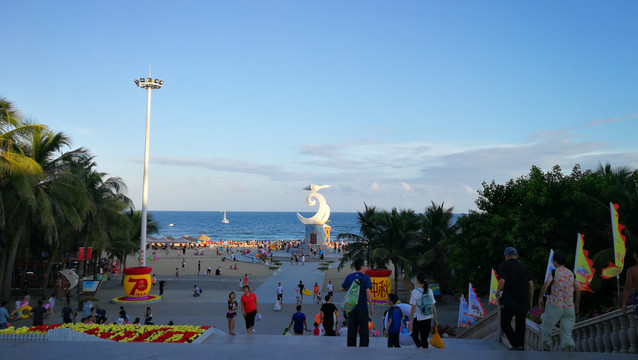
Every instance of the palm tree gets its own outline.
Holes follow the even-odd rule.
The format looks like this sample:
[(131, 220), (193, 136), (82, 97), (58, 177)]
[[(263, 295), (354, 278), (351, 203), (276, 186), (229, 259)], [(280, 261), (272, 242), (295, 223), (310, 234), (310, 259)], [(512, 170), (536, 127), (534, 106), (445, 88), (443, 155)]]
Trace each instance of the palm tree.
[(420, 229), (419, 220), (413, 210), (399, 210), (395, 208), (390, 211), (377, 212), (375, 207), (370, 208), (366, 207), (364, 213), (359, 213), (362, 236), (351, 234), (339, 234), (338, 239), (345, 238), (356, 241), (346, 246), (344, 254), (339, 266), (341, 268), (345, 261), (353, 260), (359, 257), (366, 259), (371, 267), (387, 269), (391, 263), (393, 267), (394, 279), (394, 292), (398, 292), (398, 278), (400, 269), (410, 272), (414, 265), (409, 248), (416, 244)]
[[(82, 217), (82, 226), (76, 234), (79, 241), (80, 247), (94, 246), (105, 248), (111, 237), (116, 237), (118, 233), (127, 233), (129, 223), (122, 211), (131, 206), (132, 202), (125, 194), (126, 186), (119, 177), (107, 177), (107, 173), (100, 173), (95, 170), (96, 165), (92, 157), (86, 156), (77, 159), (73, 164), (73, 172), (82, 184), (89, 200), (87, 208)], [(79, 265), (79, 280), (77, 292), (79, 309), (81, 309), (81, 295), (83, 287), (85, 260), (80, 260)]]
[[(107, 248), (107, 252), (112, 256), (116, 257), (121, 260), (123, 268), (126, 268), (126, 261), (128, 256), (134, 253), (139, 249), (141, 233), (141, 223), (142, 219), (140, 211), (135, 211), (132, 209), (124, 213), (129, 222), (128, 232), (119, 237), (114, 238)], [(151, 214), (147, 214), (147, 234), (157, 234), (159, 231), (159, 226), (153, 219)]]
[(68, 181), (72, 179), (67, 170), (66, 162), (69, 157), (73, 156), (74, 152), (64, 153), (60, 150), (69, 144), (68, 138), (62, 133), (54, 133), (44, 128), (34, 128), (28, 143), (24, 141), (20, 144), (22, 156), (27, 157), (37, 165), (41, 172), (31, 173), (19, 173), (6, 176), (3, 191), (5, 195), (2, 202), (8, 218), (11, 224), (5, 228), (11, 237), (6, 247), (7, 251), (2, 263), (2, 292), (7, 298), (10, 294), (12, 275), (18, 249), (21, 243), (27, 246), (32, 238), (31, 234), (39, 234), (36, 238), (47, 244), (55, 246), (58, 239), (58, 224), (64, 222), (79, 227), (80, 220), (77, 208), (83, 203), (78, 197), (81, 189)]
[(340, 240), (346, 239), (350, 242), (343, 247), (343, 254), (338, 267), (339, 270), (343, 268), (346, 263), (361, 258), (371, 264), (371, 260), (369, 257), (369, 251), (379, 246), (380, 242), (375, 220), (379, 215), (375, 207), (369, 207), (364, 203), (365, 211), (358, 213), (358, 221), (360, 225), (360, 234), (345, 233), (339, 234), (337, 238)]
[(34, 131), (45, 129), (44, 125), (32, 124), (26, 124), (19, 110), (15, 108), (11, 102), (4, 98), (0, 98), (0, 175), (14, 174), (37, 174), (43, 171), (34, 160), (24, 155), (20, 145), (24, 140), (28, 140)]
[[(42, 174), (42, 170), (37, 163), (25, 155), (21, 146), (34, 130), (43, 128), (43, 125), (29, 125), (24, 123), (23, 118), (19, 111), (15, 108), (11, 102), (4, 98), (0, 98), (0, 292), (6, 296), (5, 278), (12, 279), (6, 272), (11, 251), (14, 246), (16, 237), (11, 231), (18, 224), (7, 218), (14, 215), (20, 216), (24, 213), (15, 213), (15, 204), (30, 196), (29, 186), (31, 182), (23, 176)], [(12, 225), (11, 229), (6, 225)]]
[(449, 274), (449, 267), (451, 244), (448, 243), (448, 239), (457, 229), (452, 225), (453, 213), (453, 207), (445, 208), (445, 204), (436, 205), (433, 201), (422, 216), (422, 234), (421, 238), (422, 242), (416, 250), (420, 254), (416, 259), (417, 266), (421, 268), (434, 277), (439, 281), (444, 280), (445, 276)]

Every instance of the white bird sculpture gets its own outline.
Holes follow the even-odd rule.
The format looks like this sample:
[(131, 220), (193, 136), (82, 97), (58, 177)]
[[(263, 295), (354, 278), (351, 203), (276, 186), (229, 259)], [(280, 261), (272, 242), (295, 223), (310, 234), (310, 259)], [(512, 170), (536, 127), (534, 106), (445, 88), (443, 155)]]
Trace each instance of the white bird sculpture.
[(301, 222), (306, 225), (320, 225), (324, 224), (329, 219), (330, 213), (330, 209), (322, 195), (316, 192), (324, 188), (330, 187), (330, 185), (318, 185), (310, 184), (309, 186), (302, 189), (310, 191), (306, 198), (306, 204), (313, 207), (316, 203), (315, 198), (319, 201), (319, 207), (316, 214), (310, 218), (306, 218), (297, 213), (297, 216), (300, 221)]

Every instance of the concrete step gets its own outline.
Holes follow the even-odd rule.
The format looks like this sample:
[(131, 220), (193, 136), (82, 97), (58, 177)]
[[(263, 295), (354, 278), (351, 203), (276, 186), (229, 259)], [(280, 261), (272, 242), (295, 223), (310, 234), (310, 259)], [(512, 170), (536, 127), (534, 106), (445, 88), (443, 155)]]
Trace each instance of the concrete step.
[(387, 349), (383, 338), (373, 338), (369, 348), (349, 348), (345, 346), (345, 338), (341, 337), (290, 336), (276, 335), (233, 336), (218, 334), (214, 334), (201, 344), (167, 344), (103, 342), (79, 343), (64, 341), (0, 341), (0, 353), (3, 359), (59, 359), (73, 357), (74, 352), (90, 352), (90, 356), (95, 360), (124, 358), (131, 359), (209, 359), (242, 360), (249, 358), (260, 358), (282, 360), (300, 360), (348, 359), (385, 360), (391, 359), (412, 360), (421, 360), (429, 356), (443, 357), (448, 360), (487, 359), (493, 360), (528, 359), (576, 360), (635, 359), (635, 354), (597, 353), (527, 352), (515, 352), (509, 351), (495, 341), (463, 339), (445, 339), (446, 349), (404, 347), (400, 349)]
[[(345, 336), (330, 337), (322, 336), (313, 336), (309, 333), (303, 336), (265, 335), (260, 335), (256, 333), (250, 336), (243, 334), (232, 336), (222, 332), (219, 332), (206, 338), (201, 344), (224, 344), (235, 345), (268, 344), (269, 347), (281, 348), (286, 348), (290, 346), (302, 346), (308, 351), (313, 352), (312, 348), (320, 352), (327, 347), (341, 347), (345, 348), (347, 341)], [(507, 350), (504, 346), (493, 340), (462, 339), (444, 338), (446, 346), (445, 350), (485, 351), (486, 350)], [(387, 338), (383, 337), (370, 337), (369, 347), (376, 349), (387, 348)], [(402, 345), (402, 348), (416, 348), (413, 343), (409, 345)], [(431, 346), (429, 347), (438, 350)]]

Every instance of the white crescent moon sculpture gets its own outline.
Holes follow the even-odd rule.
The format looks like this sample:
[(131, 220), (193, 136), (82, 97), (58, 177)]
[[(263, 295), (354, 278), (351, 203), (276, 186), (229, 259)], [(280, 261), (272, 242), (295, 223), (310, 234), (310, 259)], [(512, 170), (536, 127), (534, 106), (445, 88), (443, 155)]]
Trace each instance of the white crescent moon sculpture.
[(316, 185), (312, 184), (307, 187), (303, 189), (311, 191), (306, 198), (306, 204), (310, 206), (314, 206), (319, 201), (319, 207), (315, 215), (309, 218), (305, 218), (298, 213), (297, 214), (299, 221), (306, 225), (320, 225), (324, 224), (329, 219), (330, 213), (330, 209), (326, 202), (325, 198), (320, 194), (316, 192), (324, 188), (330, 187), (330, 185)]

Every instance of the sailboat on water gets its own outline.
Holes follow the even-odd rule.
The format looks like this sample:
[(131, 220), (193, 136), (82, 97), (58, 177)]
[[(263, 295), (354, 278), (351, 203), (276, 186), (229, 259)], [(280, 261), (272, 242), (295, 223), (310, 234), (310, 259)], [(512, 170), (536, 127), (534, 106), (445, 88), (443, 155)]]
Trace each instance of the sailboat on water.
[(221, 223), (228, 224), (229, 222), (229, 221), (226, 217), (226, 211), (224, 211), (224, 215), (222, 221), (221, 219)]

